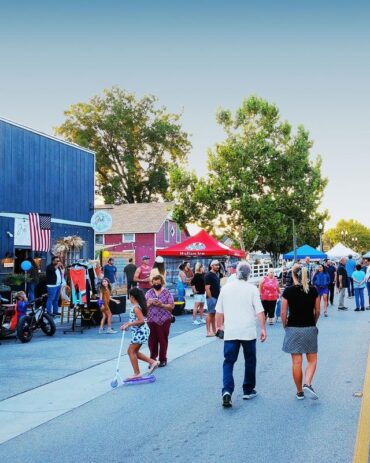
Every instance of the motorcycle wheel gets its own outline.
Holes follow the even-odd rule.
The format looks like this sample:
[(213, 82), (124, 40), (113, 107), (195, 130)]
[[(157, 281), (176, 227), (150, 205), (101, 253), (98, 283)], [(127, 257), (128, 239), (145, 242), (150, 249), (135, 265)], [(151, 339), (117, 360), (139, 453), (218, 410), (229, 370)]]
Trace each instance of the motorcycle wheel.
[(19, 340), (23, 343), (27, 343), (30, 342), (33, 336), (32, 322), (32, 318), (29, 316), (22, 316), (18, 322), (17, 327), (17, 336)]
[(49, 314), (45, 313), (44, 313), (40, 321), (40, 327), (44, 334), (48, 336), (52, 336), (54, 335), (56, 331), (56, 327), (54, 319)]

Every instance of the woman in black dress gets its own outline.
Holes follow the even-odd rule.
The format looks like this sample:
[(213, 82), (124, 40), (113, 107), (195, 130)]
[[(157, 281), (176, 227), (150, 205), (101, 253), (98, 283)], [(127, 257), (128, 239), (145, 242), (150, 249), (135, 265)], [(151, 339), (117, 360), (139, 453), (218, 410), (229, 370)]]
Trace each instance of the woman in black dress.
[[(285, 336), (283, 346), (283, 351), (291, 354), (292, 360), (293, 379), (297, 388), (296, 398), (300, 400), (304, 399), (305, 392), (314, 399), (318, 397), (312, 386), (312, 380), (316, 370), (318, 345), (317, 341), (318, 331), (316, 324), (320, 316), (320, 298), (316, 288), (310, 285), (306, 267), (301, 268), (298, 264), (292, 267), (292, 273), (293, 285), (286, 288), (283, 293), (282, 298), (281, 318), (285, 329)], [(302, 387), (303, 377), (302, 367), (303, 359), (303, 354), (306, 354), (307, 361), (307, 365), (305, 373), (305, 381)], [(289, 314), (287, 317), (287, 309), (289, 306)]]

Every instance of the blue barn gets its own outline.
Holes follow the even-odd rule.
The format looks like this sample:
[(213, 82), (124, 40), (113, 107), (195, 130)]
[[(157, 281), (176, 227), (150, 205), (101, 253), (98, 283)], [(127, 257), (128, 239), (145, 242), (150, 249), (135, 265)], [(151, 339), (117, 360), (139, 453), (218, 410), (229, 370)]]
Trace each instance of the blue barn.
[(30, 245), (20, 231), (23, 222), (28, 224), (28, 212), (38, 213), (51, 214), (51, 229), (52, 247), (59, 240), (67, 236), (78, 236), (85, 242), (76, 257), (89, 259), (94, 257), (94, 232), (90, 224), (94, 205), (95, 156), (92, 151), (22, 126), (13, 122), (0, 118), (0, 260), (1, 264), (0, 273), (17, 272), (20, 262), (27, 256), (39, 258), (42, 269), (50, 261), (51, 252), (32, 252)]

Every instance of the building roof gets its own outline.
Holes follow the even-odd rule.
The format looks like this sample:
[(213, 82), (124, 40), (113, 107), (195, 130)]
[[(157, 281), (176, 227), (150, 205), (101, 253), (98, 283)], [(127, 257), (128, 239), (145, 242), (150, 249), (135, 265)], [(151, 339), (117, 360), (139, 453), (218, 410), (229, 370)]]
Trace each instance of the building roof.
[(83, 147), (79, 145), (65, 140), (45, 133), (34, 129), (23, 125), (18, 123), (11, 120), (9, 120), (0, 116), (0, 121), (28, 131), (47, 138), (72, 147), (89, 153), (94, 155), (95, 157), (95, 152), (87, 148)]
[(173, 203), (166, 202), (168, 203), (140, 203), (116, 205), (108, 205), (96, 206), (96, 209), (103, 210), (109, 213), (112, 217), (112, 227), (104, 234), (142, 233), (158, 233), (166, 219), (171, 219), (171, 214), (173, 207)]

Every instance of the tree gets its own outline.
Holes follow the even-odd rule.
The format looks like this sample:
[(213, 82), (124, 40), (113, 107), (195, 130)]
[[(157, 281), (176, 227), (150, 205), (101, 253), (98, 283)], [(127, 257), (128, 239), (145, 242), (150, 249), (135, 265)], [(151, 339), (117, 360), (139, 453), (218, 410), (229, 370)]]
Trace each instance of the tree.
[(168, 188), (168, 171), (171, 163), (184, 163), (191, 145), (188, 136), (181, 128), (179, 123), (180, 115), (167, 113), (166, 108), (155, 108), (156, 98), (148, 95), (139, 100), (133, 95), (114, 86), (111, 90), (105, 90), (103, 97), (95, 96), (86, 103), (73, 104), (65, 113), (66, 121), (55, 132), (68, 140), (95, 151), (96, 155), (97, 185), (98, 193), (102, 194), (106, 203), (127, 203), (155, 201), (164, 197)]
[(307, 132), (302, 126), (298, 127), (297, 133), (293, 135), (291, 125), (281, 120), (277, 107), (260, 98), (253, 96), (245, 100), (234, 116), (227, 110), (221, 110), (216, 117), (226, 132), (226, 139), (208, 153), (208, 177), (198, 179), (194, 173), (183, 172), (178, 168), (172, 169), (170, 186), (176, 205), (174, 213), (176, 218), (182, 224), (187, 221), (195, 221), (222, 234), (226, 234), (242, 247), (248, 250), (261, 250), (270, 252), (275, 256), (292, 248), (292, 219), (295, 220), (299, 244), (307, 243), (316, 246), (319, 241), (319, 223), (328, 218), (327, 212), (319, 213), (318, 210), (327, 181), (321, 174), (321, 157), (311, 162), (310, 155), (312, 143)]
[(334, 228), (328, 230), (323, 237), (324, 243), (326, 248), (329, 249), (336, 245), (337, 243), (341, 243), (359, 253), (363, 253), (370, 250), (370, 228), (352, 219), (347, 221), (342, 219), (338, 222)]

